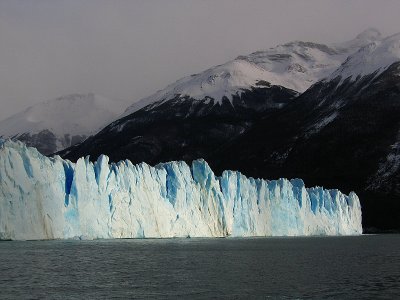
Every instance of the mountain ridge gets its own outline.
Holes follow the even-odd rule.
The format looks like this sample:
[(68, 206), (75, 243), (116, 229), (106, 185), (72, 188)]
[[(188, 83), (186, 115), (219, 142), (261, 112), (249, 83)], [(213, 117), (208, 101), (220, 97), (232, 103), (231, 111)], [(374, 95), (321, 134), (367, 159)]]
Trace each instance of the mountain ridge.
[(272, 86), (277, 85), (300, 93), (304, 91), (317, 81), (331, 74), (345, 59), (350, 54), (362, 47), (381, 38), (381, 34), (375, 29), (368, 29), (358, 35), (355, 39), (342, 43), (327, 45), (310, 42), (295, 41), (264, 50), (260, 50), (247, 55), (242, 55), (233, 60), (217, 66), (212, 67), (200, 73), (184, 77), (153, 94), (132, 104), (120, 117), (124, 117), (149, 105), (172, 99), (179, 95), (183, 98), (187, 96), (192, 99), (206, 101), (210, 98), (214, 99), (216, 103), (220, 103), (224, 97), (231, 100), (233, 95), (240, 96), (242, 89), (249, 89), (256, 86), (257, 82), (265, 82)]

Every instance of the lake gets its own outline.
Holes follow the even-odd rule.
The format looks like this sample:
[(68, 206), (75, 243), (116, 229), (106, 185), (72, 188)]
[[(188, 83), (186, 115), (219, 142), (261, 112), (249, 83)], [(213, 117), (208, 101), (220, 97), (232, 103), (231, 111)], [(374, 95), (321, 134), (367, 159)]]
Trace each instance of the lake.
[(147, 239), (79, 241), (11, 241), (0, 242), (0, 299), (127, 299), (169, 298), (206, 299), (214, 298), (237, 299), (319, 299), (323, 298), (342, 299), (352, 298), (391, 299), (400, 298), (400, 235), (365, 235), (353, 237), (230, 238), (209, 239)]

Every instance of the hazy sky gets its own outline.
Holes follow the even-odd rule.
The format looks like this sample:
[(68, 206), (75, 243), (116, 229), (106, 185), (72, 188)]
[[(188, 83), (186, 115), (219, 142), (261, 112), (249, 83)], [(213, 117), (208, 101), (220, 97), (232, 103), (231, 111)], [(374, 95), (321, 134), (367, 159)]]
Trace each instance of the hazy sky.
[(122, 99), (131, 103), (160, 89), (184, 76), (199, 72), (214, 65), (223, 63), (241, 54), (245, 54), (293, 40), (305, 40), (325, 43), (349, 40), (368, 27), (376, 27), (386, 36), (400, 31), (400, 0), (390, 0), (285, 0), (268, 1), (263, 0), (40, 0), (0, 0), (0, 120), (32, 104), (67, 94), (93, 92), (114, 99)]

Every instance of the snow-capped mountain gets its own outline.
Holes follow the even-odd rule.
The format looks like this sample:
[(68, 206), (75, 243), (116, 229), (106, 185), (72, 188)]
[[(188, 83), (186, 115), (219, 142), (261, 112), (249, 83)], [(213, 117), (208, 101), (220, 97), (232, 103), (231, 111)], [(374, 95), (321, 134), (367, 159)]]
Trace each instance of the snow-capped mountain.
[(317, 81), (328, 76), (351, 54), (364, 46), (381, 39), (381, 34), (375, 29), (369, 29), (359, 34), (355, 39), (346, 42), (329, 45), (307, 42), (296, 41), (265, 50), (252, 53), (235, 59), (224, 64), (210, 68), (200, 73), (185, 77), (168, 86), (164, 89), (131, 105), (122, 116), (126, 116), (152, 103), (150, 108), (175, 98), (198, 100), (222, 104), (222, 99), (226, 98), (232, 102), (234, 96), (241, 96), (245, 90), (250, 90), (266, 83), (273, 86), (281, 86), (299, 92), (303, 92)]
[(249, 90), (253, 87), (264, 86), (269, 82), (270, 77), (267, 71), (256, 64), (241, 59), (237, 59), (209, 69), (201, 73), (185, 77), (168, 86), (164, 89), (148, 97), (143, 99), (129, 107), (124, 114), (124, 116), (128, 115), (150, 104), (148, 110), (165, 102), (177, 98), (183, 101), (188, 99), (207, 102), (211, 101), (216, 104), (221, 104), (225, 96), (231, 103), (234, 96), (241, 96), (245, 90)]
[(74, 94), (43, 102), (30, 107), (0, 122), (0, 137), (16, 139), (23, 141), (27, 144), (35, 147), (44, 154), (50, 154), (68, 147), (82, 141), (90, 135), (94, 134), (100, 129), (108, 124), (120, 114), (124, 108), (123, 103), (119, 101), (111, 101), (101, 96), (91, 93), (87, 94)]
[(316, 82), (328, 76), (350, 55), (362, 47), (380, 39), (382, 35), (375, 29), (368, 29), (360, 34), (354, 39), (346, 42), (327, 45), (309, 42), (295, 41), (263, 51), (258, 51), (246, 56), (240, 56), (239, 58), (256, 64), (264, 69), (268, 73), (268, 77), (267, 81), (275, 85), (280, 85), (295, 90), (299, 92), (303, 92)]

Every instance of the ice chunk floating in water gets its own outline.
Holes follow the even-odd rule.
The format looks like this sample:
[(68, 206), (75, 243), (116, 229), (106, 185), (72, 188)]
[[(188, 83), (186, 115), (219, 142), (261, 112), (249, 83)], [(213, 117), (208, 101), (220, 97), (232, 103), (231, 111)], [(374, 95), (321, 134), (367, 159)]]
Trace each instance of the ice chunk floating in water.
[(108, 164), (108, 156), (102, 156), (94, 163), (82, 158), (75, 164), (57, 157), (49, 158), (42, 155), (33, 148), (28, 148), (20, 142), (2, 141), (0, 148), (0, 239), (18, 239), (117, 238), (169, 237), (277, 236), (290, 235), (346, 235), (361, 234), (361, 209), (358, 197), (352, 192), (348, 197), (337, 190), (325, 190), (321, 187), (305, 189), (303, 181), (282, 179), (274, 181), (248, 178), (238, 172), (226, 171), (218, 178), (203, 159), (194, 161), (191, 167), (183, 162), (169, 162), (152, 167), (144, 163), (133, 165), (130, 161)]

